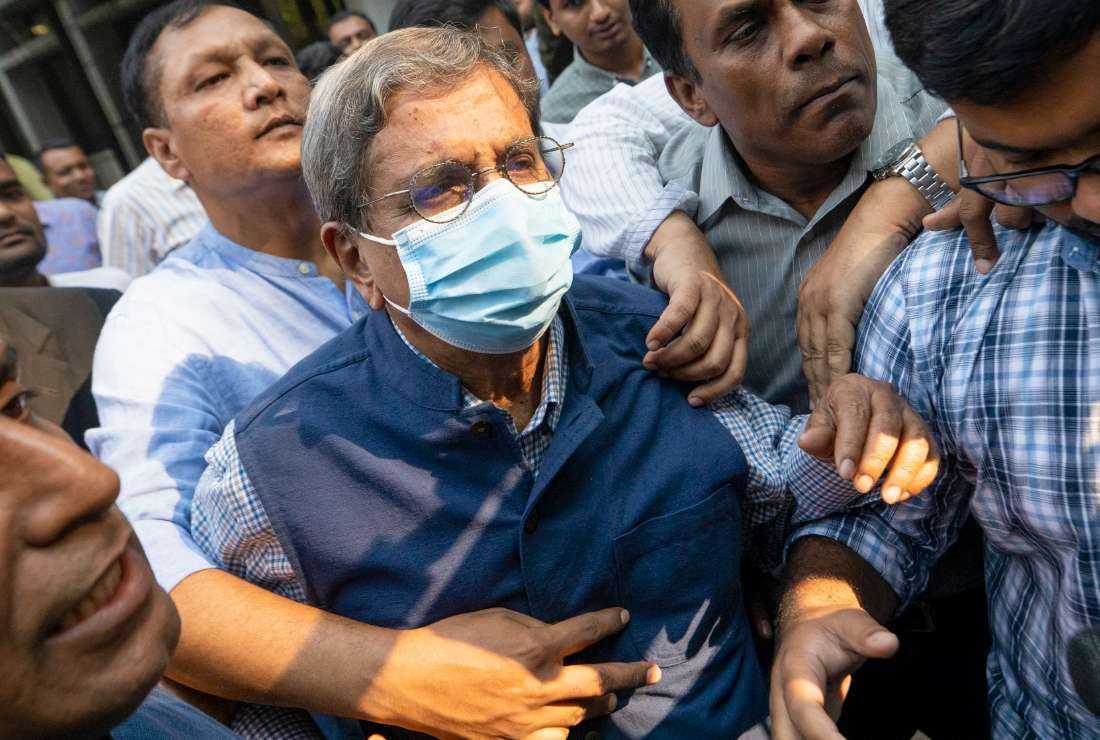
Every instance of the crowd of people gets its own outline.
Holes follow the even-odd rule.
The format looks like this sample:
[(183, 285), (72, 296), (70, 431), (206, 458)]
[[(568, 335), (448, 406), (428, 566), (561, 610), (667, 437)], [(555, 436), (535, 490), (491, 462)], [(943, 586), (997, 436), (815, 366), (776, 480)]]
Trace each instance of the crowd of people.
[(31, 160), (0, 156), (0, 711), (0, 737), (223, 738), (899, 738), (1094, 738), (1100, 735), (1100, 92), (1100, 5), (1071, 0), (397, 0), (386, 31), (355, 10), (332, 15), (324, 38), (294, 53), (268, 21), (231, 0), (172, 0), (146, 15), (131, 37), (120, 70), (122, 94), (149, 158), (105, 192), (76, 142), (51, 139)]

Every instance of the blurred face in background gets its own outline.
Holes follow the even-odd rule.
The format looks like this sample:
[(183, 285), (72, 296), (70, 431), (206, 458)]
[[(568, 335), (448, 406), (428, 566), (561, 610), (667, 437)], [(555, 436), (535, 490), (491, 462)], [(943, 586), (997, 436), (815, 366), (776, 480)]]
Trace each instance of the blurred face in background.
[(11, 285), (21, 281), (26, 274), (33, 272), (47, 254), (47, 243), (33, 203), (18, 180), (14, 172), (4, 159), (0, 156), (0, 285)]
[(550, 0), (547, 21), (555, 35), (564, 35), (585, 53), (592, 56), (612, 54), (636, 37), (627, 0)]
[(352, 54), (368, 41), (377, 36), (374, 26), (368, 21), (358, 16), (353, 15), (332, 25), (328, 33), (330, 42), (341, 50), (345, 57)]
[(65, 736), (97, 737), (131, 713), (158, 681), (169, 660), (179, 635), (178, 616), (168, 596), (157, 584), (130, 525), (114, 505), (119, 483), (114, 473), (79, 448), (57, 427), (34, 417), (27, 403), (28, 391), (15, 372), (15, 353), (0, 337), (0, 674), (0, 736), (27, 738)]
[(47, 150), (41, 154), (41, 161), (45, 182), (57, 197), (72, 197), (94, 202), (96, 183), (95, 173), (82, 148), (78, 146), (72, 146)]
[(169, 174), (188, 183), (202, 198), (261, 193), (262, 189), (289, 178), (300, 179), (300, 137), (310, 93), (309, 82), (299, 70), (289, 48), (269, 26), (251, 14), (224, 6), (213, 6), (183, 28), (164, 30), (152, 52), (161, 68), (160, 93), (166, 126), (144, 131), (145, 144)]

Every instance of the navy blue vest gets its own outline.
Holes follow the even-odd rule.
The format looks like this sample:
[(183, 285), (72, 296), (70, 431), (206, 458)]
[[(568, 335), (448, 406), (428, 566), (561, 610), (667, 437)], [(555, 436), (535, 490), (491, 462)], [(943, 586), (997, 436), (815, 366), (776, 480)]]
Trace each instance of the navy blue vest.
[(333, 613), (383, 627), (407, 628), (490, 607), (505, 607), (550, 622), (618, 604), (633, 615), (627, 629), (574, 657), (575, 662), (650, 660), (663, 666), (662, 682), (621, 698), (618, 712), (580, 728), (610, 737), (735, 737), (766, 715), (766, 696), (743, 611), (739, 586), (740, 530), (739, 498), (747, 479), (747, 465), (738, 446), (709, 410), (689, 407), (686, 387), (643, 370), (644, 338), (665, 305), (663, 297), (646, 289), (606, 279), (578, 277), (561, 308), (570, 354), (568, 385), (560, 419), (536, 481), (527, 470), (501, 410), (487, 403), (464, 410), (460, 380), (415, 356), (396, 333), (386, 314), (373, 313), (302, 361), (236, 420), (236, 443), (242, 462), (312, 603)]

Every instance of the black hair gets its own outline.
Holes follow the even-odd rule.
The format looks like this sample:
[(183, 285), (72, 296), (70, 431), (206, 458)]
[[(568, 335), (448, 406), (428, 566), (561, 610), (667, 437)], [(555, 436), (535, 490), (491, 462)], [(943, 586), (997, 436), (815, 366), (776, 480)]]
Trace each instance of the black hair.
[(391, 14), (390, 23), (390, 30), (413, 27), (437, 27), (449, 25), (465, 30), (473, 30), (479, 19), (489, 10), (497, 7), (522, 38), (523, 32), (519, 14), (512, 0), (398, 0)]
[(672, 0), (630, 0), (630, 6), (636, 31), (652, 55), (665, 70), (683, 77), (698, 78), (698, 74), (684, 47), (682, 26), (679, 12)]
[(338, 47), (326, 40), (311, 43), (300, 50), (296, 56), (296, 62), (303, 75), (312, 82), (341, 58), (342, 52)]
[(1052, 64), (1068, 59), (1088, 43), (1100, 30), (1100, 3), (1095, 0), (884, 0), (886, 22), (899, 58), (915, 73), (927, 90), (949, 101), (965, 101), (984, 106), (998, 106), (1010, 103), (1029, 91), (1047, 75)]
[(43, 163), (43, 156), (46, 152), (57, 149), (63, 149), (80, 146), (72, 138), (55, 137), (45, 141), (39, 149), (35, 156), (35, 162), (39, 170), (45, 171)]
[(222, 6), (238, 9), (257, 15), (249, 3), (232, 0), (176, 0), (155, 10), (144, 18), (131, 36), (121, 64), (121, 81), (123, 100), (127, 109), (142, 129), (164, 124), (164, 116), (160, 98), (160, 62), (152, 58), (152, 51), (157, 41), (166, 29), (180, 30), (191, 24), (208, 8)]
[(326, 35), (334, 25), (350, 18), (357, 17), (367, 22), (373, 31), (377, 34), (377, 29), (373, 21), (365, 14), (361, 12), (353, 10), (345, 10), (337, 13), (331, 17), (325, 27)]

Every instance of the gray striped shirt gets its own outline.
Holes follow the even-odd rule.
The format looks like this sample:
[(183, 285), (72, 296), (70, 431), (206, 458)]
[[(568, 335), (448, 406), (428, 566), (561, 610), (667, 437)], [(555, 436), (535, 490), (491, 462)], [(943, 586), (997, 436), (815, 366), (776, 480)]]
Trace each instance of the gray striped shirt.
[(745, 387), (771, 402), (786, 404), (798, 413), (808, 410), (808, 396), (798, 348), (796, 318), (798, 289), (804, 277), (831, 243), (870, 182), (869, 170), (892, 146), (903, 139), (920, 138), (933, 128), (945, 105), (923, 92), (910, 72), (886, 59), (879, 59), (878, 102), (873, 131), (856, 152), (847, 175), (809, 221), (788, 204), (751, 183), (722, 128), (687, 127), (672, 137), (657, 163), (664, 182), (699, 195), (695, 219), (715, 250), (725, 278), (744, 305), (752, 326)]

